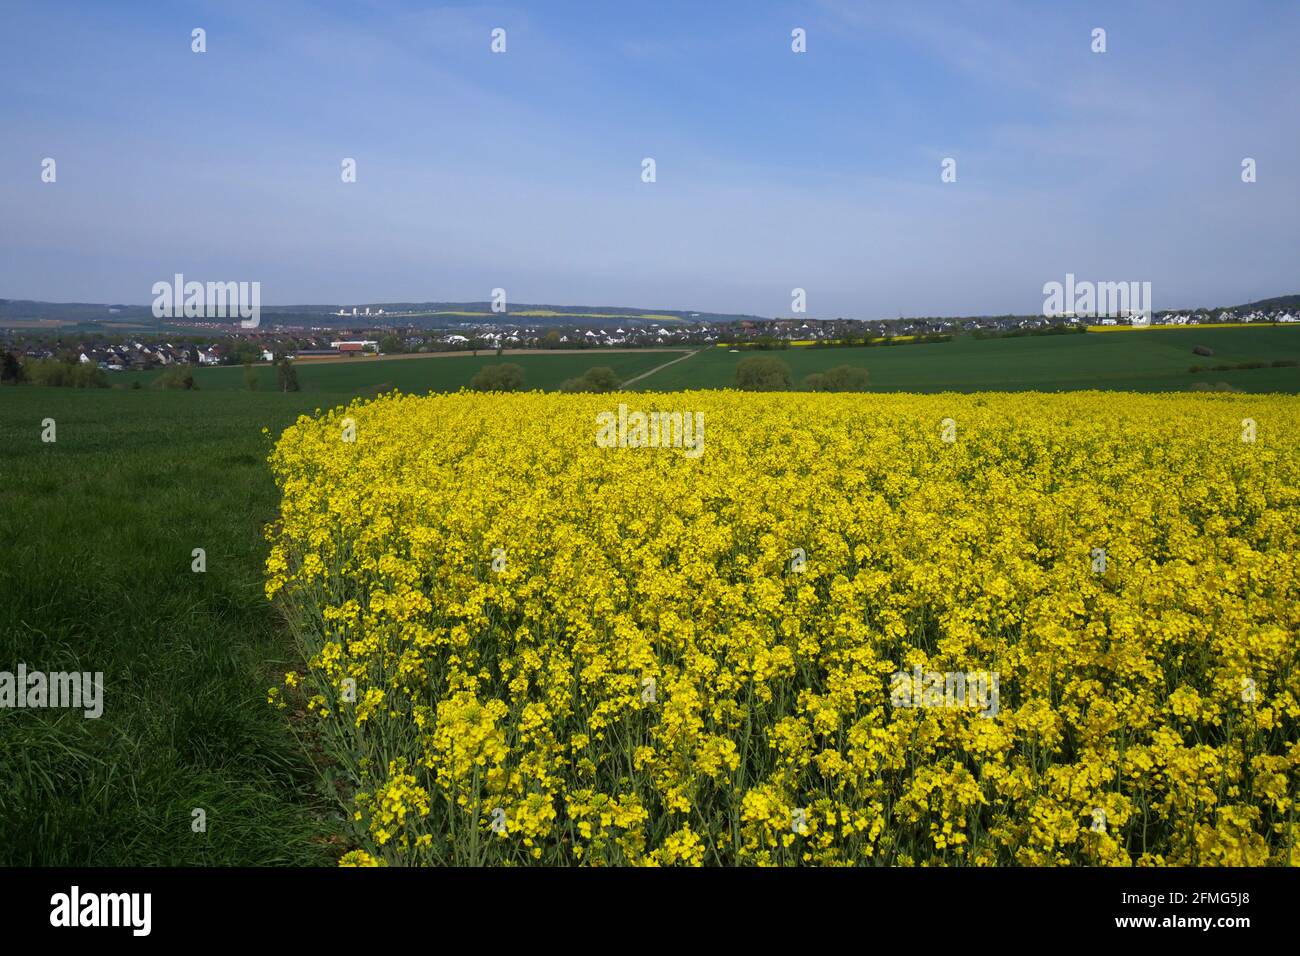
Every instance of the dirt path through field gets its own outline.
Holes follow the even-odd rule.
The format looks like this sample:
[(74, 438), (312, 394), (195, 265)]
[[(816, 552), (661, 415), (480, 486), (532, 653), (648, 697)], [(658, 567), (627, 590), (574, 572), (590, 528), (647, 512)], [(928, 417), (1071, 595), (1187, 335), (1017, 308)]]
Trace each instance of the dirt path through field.
[(619, 389), (625, 389), (629, 386), (650, 376), (675, 363), (683, 361), (697, 354), (702, 349), (697, 349), (654, 368), (622, 383)]

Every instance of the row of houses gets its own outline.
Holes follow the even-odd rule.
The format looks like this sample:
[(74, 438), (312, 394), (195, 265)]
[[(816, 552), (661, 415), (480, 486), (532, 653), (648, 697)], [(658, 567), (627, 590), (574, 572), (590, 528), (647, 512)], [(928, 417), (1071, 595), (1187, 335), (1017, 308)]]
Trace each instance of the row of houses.
[[(1170, 313), (1158, 313), (1152, 316), (1150, 325), (1191, 326), (1226, 323), (1243, 324), (1290, 324), (1300, 322), (1300, 318), (1286, 310), (1256, 311), (1241, 313), (1226, 311), (1217, 314), (1208, 312)], [(1106, 326), (1114, 326), (1131, 323), (1132, 319), (1106, 317), (1099, 320), (1098, 324)]]
[[(251, 336), (234, 332), (213, 339), (104, 341), (102, 336), (91, 336), (87, 342), (24, 332), (0, 333), (0, 348), (36, 359), (57, 358), (95, 364), (108, 371), (149, 368), (177, 364), (217, 365), (273, 360), (276, 355), (319, 356), (393, 352), (433, 352), (455, 350), (624, 348), (685, 346), (704, 347), (720, 342), (753, 342), (763, 340), (815, 342), (851, 338), (1034, 330), (1056, 325), (1128, 324), (1128, 318), (1070, 316), (1065, 318), (1008, 315), (997, 317), (934, 317), (868, 321), (844, 319), (748, 319), (723, 322), (693, 321), (571, 326), (462, 323), (443, 329), (369, 328), (296, 332), (263, 330)], [(1222, 323), (1298, 323), (1300, 317), (1284, 309), (1255, 311), (1218, 310), (1156, 313), (1151, 320), (1152, 325), (1191, 326)]]
[(89, 336), (86, 341), (66, 336), (36, 335), (25, 331), (7, 335), (0, 333), (0, 348), (28, 359), (54, 359), (94, 364), (107, 371), (136, 370), (175, 365), (194, 365), (209, 366), (241, 363), (245, 361), (273, 361), (276, 355), (315, 351), (319, 354), (335, 354), (332, 336), (297, 338), (264, 335), (254, 336), (227, 335), (207, 341), (155, 340), (105, 341), (103, 336)]
[[(220, 365), (227, 355), (218, 346), (200, 347), (196, 346), (180, 347), (167, 343), (154, 344), (132, 343), (128, 345), (99, 348), (81, 346), (78, 350), (80, 363), (94, 362), (102, 369), (112, 371), (174, 365)], [(274, 355), (268, 350), (262, 350), (261, 356), (264, 361), (270, 361)]]

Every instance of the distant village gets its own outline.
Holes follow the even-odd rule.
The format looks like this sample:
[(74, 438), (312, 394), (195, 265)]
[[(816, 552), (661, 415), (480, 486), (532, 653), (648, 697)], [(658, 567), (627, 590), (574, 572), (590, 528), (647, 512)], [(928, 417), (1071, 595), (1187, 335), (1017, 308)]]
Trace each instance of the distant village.
[[(205, 366), (255, 364), (280, 359), (320, 359), (399, 354), (553, 349), (709, 347), (720, 343), (781, 348), (791, 344), (826, 345), (855, 340), (971, 333), (981, 336), (1075, 331), (1089, 325), (1117, 326), (1131, 324), (1130, 318), (1071, 316), (1050, 319), (1039, 316), (952, 318), (935, 317), (874, 321), (784, 318), (719, 322), (574, 319), (574, 324), (512, 323), (508, 314), (495, 321), (461, 321), (447, 327), (431, 329), (400, 325), (400, 313), (368, 312), (354, 316), (365, 321), (346, 329), (266, 324), (253, 331), (231, 324), (195, 322), (193, 329), (161, 333), (72, 332), (55, 328), (0, 328), (0, 349), (28, 359), (50, 359), (93, 364), (106, 371), (138, 370), (180, 364)], [(1286, 309), (1169, 311), (1152, 315), (1150, 326), (1192, 326), (1225, 323), (1258, 324), (1297, 323), (1300, 317)], [(342, 311), (330, 315), (353, 317)]]

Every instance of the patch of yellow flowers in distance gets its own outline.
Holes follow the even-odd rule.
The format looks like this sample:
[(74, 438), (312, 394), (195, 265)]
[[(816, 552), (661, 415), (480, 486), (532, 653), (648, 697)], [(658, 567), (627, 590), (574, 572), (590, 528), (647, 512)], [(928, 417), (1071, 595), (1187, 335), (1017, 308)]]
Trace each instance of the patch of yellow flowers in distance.
[[(281, 436), (270, 459), (282, 493), (282, 515), (270, 528), (266, 594), (283, 606), (303, 646), (305, 664), (270, 699), (313, 715), (305, 725), (340, 783), (355, 830), (344, 864), (1276, 865), (1294, 863), (1300, 745), (1300, 399), (1278, 396), (1085, 393), (945, 395), (751, 394), (716, 391), (664, 394), (387, 396), (302, 418)], [(596, 417), (623, 402), (636, 409), (703, 411), (709, 435), (701, 458), (673, 448), (598, 448)], [(996, 706), (968, 706), (953, 675), (996, 679)], [(895, 683), (925, 676), (900, 701)]]

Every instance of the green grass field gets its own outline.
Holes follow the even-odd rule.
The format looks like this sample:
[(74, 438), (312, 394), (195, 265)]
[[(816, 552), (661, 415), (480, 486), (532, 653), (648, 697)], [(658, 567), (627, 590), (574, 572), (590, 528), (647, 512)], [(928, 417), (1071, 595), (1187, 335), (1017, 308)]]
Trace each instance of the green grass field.
[[(977, 340), (961, 335), (946, 343), (868, 348), (832, 348), (796, 347), (769, 353), (710, 348), (636, 382), (635, 389), (649, 391), (732, 387), (737, 363), (749, 354), (772, 355), (789, 364), (797, 388), (806, 375), (844, 364), (868, 369), (874, 391), (1101, 390), (1174, 391), (1190, 389), (1196, 382), (1225, 383), (1245, 392), (1300, 392), (1300, 367), (1189, 372), (1189, 367), (1300, 358), (1300, 327), (1249, 327), (1163, 330)], [(410, 393), (458, 390), (486, 365), (512, 361), (524, 368), (527, 388), (549, 390), (595, 366), (609, 366), (625, 381), (668, 363), (681, 354), (667, 351), (619, 352), (592, 350), (499, 356), (492, 354), (336, 362), (301, 362), (297, 366), (302, 391), (338, 398), (372, 395), (395, 388)], [(201, 390), (245, 390), (242, 366), (196, 368), (195, 378)], [(160, 371), (109, 374), (113, 385), (150, 384)], [(267, 364), (255, 368), (261, 390), (275, 388), (275, 371)], [(1196, 344), (1214, 349), (1212, 358), (1193, 355)]]
[[(750, 355), (771, 355), (789, 364), (796, 386), (810, 373), (845, 364), (868, 369), (873, 391), (938, 391), (1023, 390), (1054, 391), (1091, 389), (1147, 391), (1184, 391), (1197, 382), (1225, 382), (1245, 392), (1300, 392), (1300, 367), (1188, 373), (1189, 366), (1300, 358), (1300, 327), (1245, 327), (1241, 328), (1141, 331), (978, 340), (962, 335), (946, 343), (849, 349), (798, 347), (772, 352), (731, 352), (724, 348), (709, 348), (636, 384), (639, 389), (651, 391), (732, 386), (738, 361)], [(1209, 359), (1191, 354), (1193, 346), (1204, 344), (1216, 352)]]
[[(328, 802), (318, 796), (315, 773), (281, 714), (266, 706), (265, 690), (291, 662), (289, 643), (262, 594), (263, 524), (277, 512), (277, 494), (264, 460), (270, 444), (261, 427), (276, 433), (316, 402), (307, 395), (5, 387), (0, 396), (0, 670), (103, 671), (105, 711), (97, 720), (66, 710), (0, 710), (0, 865), (287, 864), (330, 863)], [(57, 442), (41, 443), (41, 421), (55, 419)], [(206, 549), (206, 573), (191, 572), (191, 551)], [(193, 809), (206, 811), (207, 833), (191, 831)]]
[[(295, 366), (302, 391), (352, 396), (367, 395), (396, 388), (407, 393), (444, 392), (466, 387), (479, 370), (488, 364), (515, 363), (524, 369), (526, 389), (555, 390), (564, 380), (581, 376), (589, 367), (610, 366), (622, 379), (629, 379), (677, 357), (679, 353), (662, 351), (626, 352), (606, 352), (588, 350), (500, 356), (485, 351), (479, 355), (423, 357), (350, 361), (302, 361)], [(195, 369), (195, 380), (201, 390), (245, 390), (243, 366), (220, 366)], [(136, 380), (147, 386), (161, 371), (111, 373), (111, 383), (129, 385)], [(255, 366), (261, 390), (275, 389), (275, 369), (269, 365)]]

